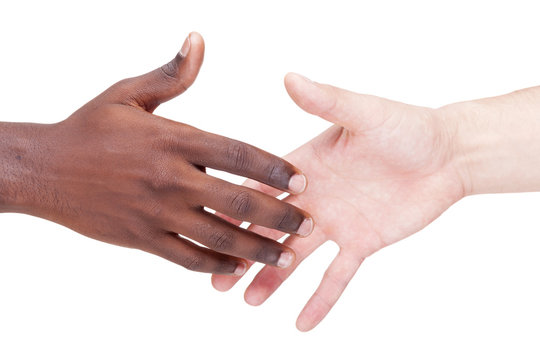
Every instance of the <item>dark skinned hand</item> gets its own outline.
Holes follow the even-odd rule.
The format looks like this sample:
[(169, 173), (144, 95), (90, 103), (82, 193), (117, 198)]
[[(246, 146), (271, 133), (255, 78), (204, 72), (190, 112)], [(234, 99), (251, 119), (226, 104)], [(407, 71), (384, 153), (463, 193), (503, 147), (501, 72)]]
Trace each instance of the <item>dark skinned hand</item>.
[(314, 224), (308, 214), (294, 206), (257, 191), (207, 175), (203, 169), (208, 167), (251, 178), (283, 191), (300, 194), (306, 186), (306, 180), (299, 170), (286, 161), (244, 143), (202, 131), (193, 127), (151, 114), (158, 105), (181, 94), (194, 82), (203, 60), (204, 42), (200, 34), (192, 33), (186, 40), (179, 54), (169, 63), (145, 75), (120, 81), (92, 100), (64, 121), (54, 124), (0, 123), (0, 212), (19, 212), (41, 217), (66, 226), (86, 236), (113, 244), (140, 249), (157, 255), (195, 271), (240, 275), (245, 272), (247, 259), (285, 268), (294, 261), (294, 251), (280, 243), (236, 226), (205, 210), (206, 207), (240, 220), (300, 236), (309, 236)]

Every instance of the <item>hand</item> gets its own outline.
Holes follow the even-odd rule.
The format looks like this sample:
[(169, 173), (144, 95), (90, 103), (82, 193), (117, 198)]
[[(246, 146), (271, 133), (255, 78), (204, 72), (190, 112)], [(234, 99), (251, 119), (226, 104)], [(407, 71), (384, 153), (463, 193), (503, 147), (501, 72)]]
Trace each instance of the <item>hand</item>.
[[(304, 194), (289, 196), (285, 201), (311, 212), (316, 225), (312, 234), (305, 238), (290, 236), (283, 243), (294, 249), (297, 255), (295, 263), (287, 269), (264, 267), (246, 290), (245, 299), (249, 304), (259, 305), (267, 299), (307, 256), (329, 239), (339, 244), (340, 251), (327, 270), (320, 285), (302, 311), (297, 321), (298, 329), (304, 331), (314, 328), (332, 308), (364, 259), (378, 250), (418, 231), (435, 219), (447, 208), (465, 195), (461, 171), (451, 155), (455, 127), (436, 110), (408, 105), (376, 97), (357, 94), (330, 86), (318, 84), (297, 75), (291, 74), (285, 78), (285, 85), (290, 96), (304, 110), (334, 123), (328, 130), (291, 153), (285, 158), (292, 163), (301, 165), (310, 183)], [(239, 279), (219, 275), (212, 278), (215, 289), (226, 291)], [(251, 230), (278, 240), (284, 233), (254, 225)], [(247, 185), (276, 197), (282, 192), (253, 181), (248, 181)]]
[[(297, 168), (279, 158), (244, 143), (215, 135), (151, 114), (158, 105), (182, 93), (194, 82), (203, 60), (204, 43), (199, 34), (191, 33), (181, 51), (171, 62), (145, 75), (120, 81), (84, 106), (64, 121), (51, 125), (3, 123), (1, 130), (6, 144), (0, 152), (3, 156), (0, 201), (0, 211), (22, 212), (45, 218), (64, 225), (84, 235), (113, 244), (140, 249), (160, 256), (195, 271), (241, 275), (246, 269), (245, 258), (274, 266), (286, 267), (294, 260), (294, 251), (280, 243), (235, 226), (204, 210), (206, 206), (236, 218), (289, 233), (309, 235), (313, 223), (308, 214), (296, 207), (254, 190), (229, 183), (205, 174), (205, 166), (252, 178), (284, 191), (299, 193), (305, 188), (305, 178)], [(209, 248), (199, 246), (184, 237), (198, 241)]]

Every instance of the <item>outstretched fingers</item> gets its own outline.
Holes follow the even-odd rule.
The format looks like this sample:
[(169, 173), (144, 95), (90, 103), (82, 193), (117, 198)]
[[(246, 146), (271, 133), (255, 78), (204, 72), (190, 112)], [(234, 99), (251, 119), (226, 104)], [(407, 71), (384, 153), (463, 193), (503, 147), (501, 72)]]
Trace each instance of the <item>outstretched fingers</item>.
[(326, 241), (326, 237), (322, 233), (315, 230), (313, 234), (307, 238), (303, 238), (292, 236), (286, 239), (283, 244), (293, 249), (296, 255), (296, 260), (288, 267), (284, 269), (279, 269), (266, 266), (258, 273), (246, 290), (244, 297), (246, 302), (251, 305), (256, 306), (260, 305), (270, 297), (279, 287), (295, 270), (305, 258), (312, 254), (314, 250), (320, 246)]
[(240, 276), (246, 272), (247, 265), (245, 260), (216, 252), (210, 249), (199, 246), (188, 240), (176, 234), (171, 233), (167, 233), (155, 237), (146, 242), (148, 245), (144, 250), (159, 256), (193, 271), (220, 274), (228, 274)]
[[(230, 290), (241, 278), (237, 276), (233, 276), (214, 274), (211, 279), (212, 285), (216, 290), (224, 292)], [(254, 180), (249, 179), (244, 182), (243, 186), (253, 189), (274, 197), (281, 195), (283, 191)], [(267, 228), (260, 226), (252, 225), (247, 229), (262, 236), (275, 240), (277, 240), (284, 236), (283, 232), (276, 230)], [(241, 221), (220, 213), (216, 213), (216, 215), (224, 219), (237, 226), (238, 226), (243, 222)], [(247, 261), (247, 268), (249, 269), (254, 262)]]
[(333, 261), (326, 271), (320, 284), (315, 292), (301, 312), (296, 323), (297, 328), (301, 331), (309, 331), (318, 325), (324, 318), (335, 304), (360, 266), (363, 260), (350, 256), (345, 250), (341, 249), (339, 253)]
[(183, 148), (184, 144), (179, 144), (178, 149), (184, 152), (190, 152), (190, 161), (194, 164), (227, 172), (246, 177), (280, 190), (278, 194), (285, 191), (295, 194), (303, 193), (307, 185), (307, 180), (300, 170), (289, 162), (283, 159), (258, 148), (243, 142), (206, 132), (199, 131), (196, 136), (190, 139), (189, 148)]
[[(238, 276), (232, 276), (226, 275), (214, 274), (211, 279), (213, 287), (217, 290), (222, 292), (230, 290), (241, 278)], [(260, 226), (252, 225), (247, 229), (257, 234), (277, 241), (285, 234), (277, 230), (267, 228)], [(252, 266), (254, 262), (247, 260), (247, 267), (246, 272)], [(232, 224), (239, 225), (239, 221), (235, 219), (231, 219), (229, 220)], [(220, 214), (220, 217), (225, 218), (224, 216)], [(294, 266), (294, 263), (290, 266)]]

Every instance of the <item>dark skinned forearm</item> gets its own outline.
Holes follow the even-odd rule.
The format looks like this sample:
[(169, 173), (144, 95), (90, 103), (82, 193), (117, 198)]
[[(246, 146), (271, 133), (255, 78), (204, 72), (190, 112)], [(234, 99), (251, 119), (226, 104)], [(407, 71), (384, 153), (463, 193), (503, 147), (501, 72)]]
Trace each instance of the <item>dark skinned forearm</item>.
[(0, 122), (0, 212), (14, 212), (34, 214), (44, 201), (48, 193), (43, 171), (47, 157), (47, 142), (52, 125), (41, 124)]

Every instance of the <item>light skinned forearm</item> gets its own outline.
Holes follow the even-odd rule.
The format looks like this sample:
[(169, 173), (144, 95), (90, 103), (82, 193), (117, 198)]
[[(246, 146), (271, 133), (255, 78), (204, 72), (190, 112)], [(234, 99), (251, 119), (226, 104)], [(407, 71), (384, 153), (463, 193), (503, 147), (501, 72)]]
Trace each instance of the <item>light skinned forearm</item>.
[(454, 160), (462, 176), (465, 195), (518, 192), (540, 191), (540, 87), (534, 87), (495, 97), (453, 104), (439, 109), (440, 113), (452, 124)]

